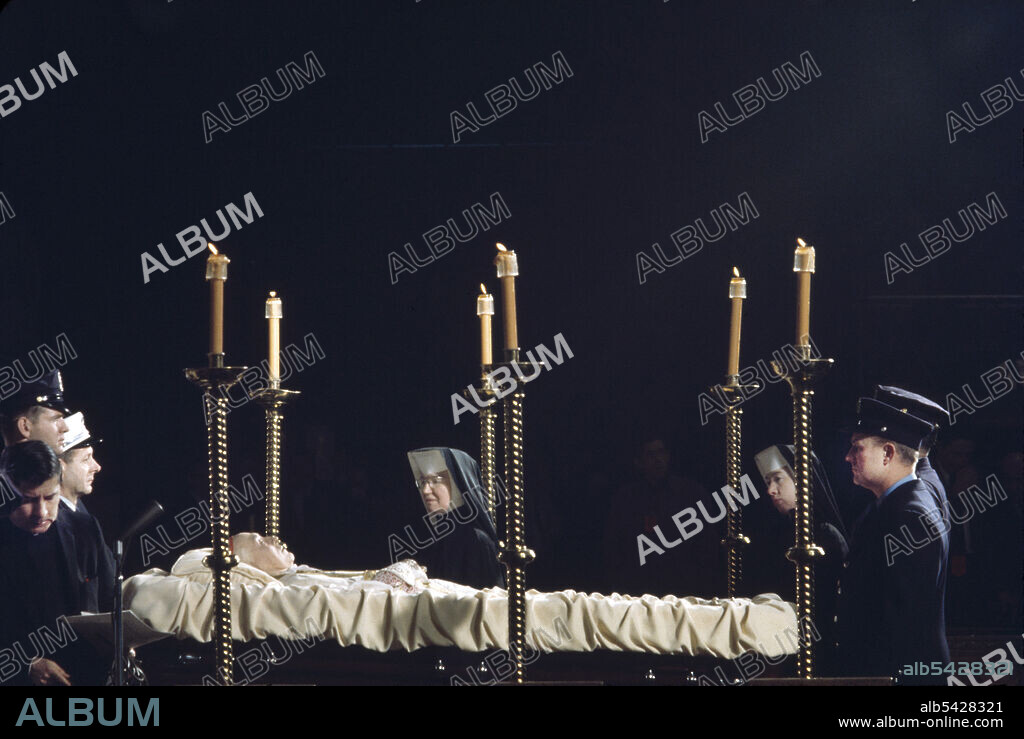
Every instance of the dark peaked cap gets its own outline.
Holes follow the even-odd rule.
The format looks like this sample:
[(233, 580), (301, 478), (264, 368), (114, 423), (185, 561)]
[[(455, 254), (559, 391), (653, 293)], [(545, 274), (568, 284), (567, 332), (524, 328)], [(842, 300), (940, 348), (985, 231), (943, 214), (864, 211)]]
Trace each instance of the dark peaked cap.
[(950, 416), (948, 411), (940, 405), (923, 396), (898, 387), (880, 385), (876, 386), (875, 399), (901, 410), (905, 410), (913, 415), (937, 426), (949, 425)]
[(70, 409), (65, 405), (62, 378), (59, 370), (52, 370), (36, 380), (22, 384), (20, 389), (13, 395), (0, 402), (0, 414), (10, 417), (33, 406), (42, 406), (59, 411), (65, 415), (71, 415)]
[(863, 397), (858, 400), (858, 414), (855, 426), (846, 430), (852, 433), (860, 433), (883, 438), (917, 450), (925, 438), (935, 430), (934, 425), (906, 411), (871, 398)]

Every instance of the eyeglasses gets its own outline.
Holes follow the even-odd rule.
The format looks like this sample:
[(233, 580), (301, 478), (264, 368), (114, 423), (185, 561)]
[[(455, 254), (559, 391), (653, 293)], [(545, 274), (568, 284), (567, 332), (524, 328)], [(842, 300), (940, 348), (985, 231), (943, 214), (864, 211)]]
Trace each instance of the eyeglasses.
[(439, 474), (437, 475), (433, 475), (421, 477), (417, 481), (417, 487), (421, 489), (427, 485), (435, 486), (447, 483), (444, 475)]

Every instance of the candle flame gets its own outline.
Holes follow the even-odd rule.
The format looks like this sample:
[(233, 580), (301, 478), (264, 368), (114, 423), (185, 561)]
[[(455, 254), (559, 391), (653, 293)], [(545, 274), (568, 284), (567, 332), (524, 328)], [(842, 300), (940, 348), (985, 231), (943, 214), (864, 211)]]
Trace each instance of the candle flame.
[(506, 247), (502, 244), (500, 243), (496, 243), (496, 245), (497, 249), (503, 252), (507, 251)]
[(218, 250), (216, 248), (212, 243), (208, 242), (208, 247), (215, 255), (219, 254)]
[(484, 284), (482, 282), (480, 285), (481, 293), (485, 295), (487, 294), (487, 292)]
[(797, 238), (797, 242), (800, 247), (806, 247), (806, 244), (802, 238)]
[(276, 291), (270, 291), (269, 293), (269, 297), (274, 298), (278, 295), (277, 294)]
[(737, 267), (734, 266), (733, 271), (735, 277), (738, 278), (741, 276), (739, 271)]

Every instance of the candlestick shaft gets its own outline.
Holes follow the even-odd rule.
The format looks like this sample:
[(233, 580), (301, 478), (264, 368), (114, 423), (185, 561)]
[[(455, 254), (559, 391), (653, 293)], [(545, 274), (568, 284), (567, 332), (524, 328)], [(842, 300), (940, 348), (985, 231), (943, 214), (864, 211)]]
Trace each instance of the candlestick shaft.
[(506, 566), (508, 584), (508, 626), (509, 652), (516, 669), (511, 678), (517, 685), (525, 681), (525, 664), (524, 659), (526, 627), (525, 567), (536, 555), (525, 545), (525, 512), (523, 470), (523, 405), (524, 393), (518, 390), (511, 395), (504, 398), (505, 473), (508, 490), (506, 513), (506, 537), (499, 557)]
[(256, 394), (253, 399), (265, 407), (266, 425), (266, 445), (265, 528), (266, 536), (277, 537), (281, 545), (285, 546), (281, 533), (280, 517), (281, 513), (281, 476), (282, 430), (285, 405), (300, 394), (296, 391), (285, 390), (278, 387), (270, 387)]
[(805, 345), (809, 343), (810, 290), (811, 272), (803, 271), (798, 273), (798, 310), (797, 333), (797, 345)]
[(210, 279), (211, 296), (210, 309), (210, 354), (223, 354), (223, 317), (224, 295), (224, 279)]
[(517, 325), (515, 281), (515, 276), (502, 276), (504, 319), (503, 317), (505, 348), (509, 350), (519, 348)]
[(280, 470), (282, 413), (277, 404), (271, 404), (265, 409), (266, 419), (266, 491), (265, 514), (265, 535), (269, 537), (273, 536), (281, 540), (280, 525)]
[(207, 391), (204, 395), (208, 418), (208, 458), (210, 493), (210, 510), (213, 552), (205, 563), (213, 570), (214, 596), (215, 673), (219, 684), (233, 685), (233, 650), (231, 620), (230, 572), (235, 563), (231, 550), (229, 538), (229, 520), (230, 514), (227, 455), (227, 407), (225, 399)]
[(815, 611), (814, 594), (814, 557), (822, 551), (813, 543), (813, 498), (811, 490), (811, 399), (814, 391), (805, 387), (798, 387), (793, 389), (793, 419), (797, 500), (795, 527), (795, 546), (787, 555), (796, 566), (796, 591), (798, 626), (800, 631), (797, 664), (797, 676), (803, 678), (812, 678), (815, 671), (814, 642), (811, 636)]
[(739, 354), (741, 335), (742, 311), (743, 302), (742, 298), (733, 298), (730, 328), (729, 357), (728, 362), (727, 375), (737, 375), (739, 371)]
[(491, 315), (483, 314), (480, 318), (481, 344), (481, 364), (486, 365), (492, 364), (493, 360), (493, 353), (492, 349), (493, 345)]
[[(728, 511), (726, 539), (727, 548), (727, 597), (738, 597), (743, 574), (742, 561), (742, 509), (738, 506)], [(735, 490), (741, 489), (742, 457), (742, 409), (737, 406), (728, 410), (726, 414), (726, 468), (728, 485)]]
[(495, 490), (496, 484), (496, 413), (493, 407), (488, 407), (480, 410), (480, 463), (481, 479), (484, 489), (488, 512), (497, 530)]
[(834, 359), (806, 359), (795, 370), (779, 360), (771, 362), (775, 374), (785, 379), (791, 388), (793, 404), (793, 432), (796, 503), (794, 546), (787, 551), (786, 556), (795, 566), (799, 645), (798, 649), (797, 674), (801, 679), (814, 677), (815, 665), (814, 661), (815, 643), (814, 562), (825, 555), (823, 549), (813, 542), (814, 527), (812, 485), (812, 398), (815, 384), (832, 367)]

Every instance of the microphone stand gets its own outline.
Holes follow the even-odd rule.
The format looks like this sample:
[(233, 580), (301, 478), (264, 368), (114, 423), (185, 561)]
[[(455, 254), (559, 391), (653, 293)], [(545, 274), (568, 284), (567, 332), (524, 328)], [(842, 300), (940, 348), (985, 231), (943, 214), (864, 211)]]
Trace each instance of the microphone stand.
[(118, 539), (115, 543), (114, 555), (115, 559), (115, 583), (113, 619), (115, 659), (114, 664), (115, 674), (114, 687), (124, 687), (124, 678), (125, 670), (123, 608), (123, 572), (125, 545), (124, 540)]
[(115, 579), (114, 608), (112, 614), (112, 622), (114, 633), (114, 644), (115, 658), (113, 668), (115, 672), (114, 687), (124, 687), (126, 667), (124, 643), (123, 601), (124, 563), (127, 542), (137, 533), (152, 524), (164, 512), (162, 506), (157, 501), (152, 501), (145, 511), (136, 518), (115, 542), (114, 554), (115, 562)]

